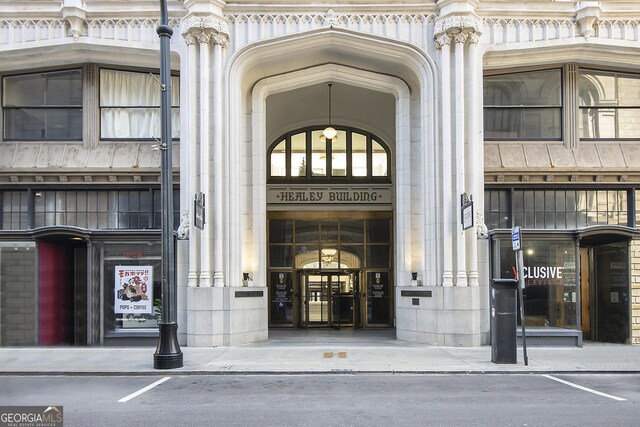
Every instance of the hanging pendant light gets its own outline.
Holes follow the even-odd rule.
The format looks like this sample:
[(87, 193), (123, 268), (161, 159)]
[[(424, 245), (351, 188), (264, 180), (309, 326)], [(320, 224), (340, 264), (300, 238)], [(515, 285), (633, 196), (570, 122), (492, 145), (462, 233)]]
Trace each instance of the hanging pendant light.
[(328, 125), (322, 132), (322, 136), (327, 140), (333, 140), (337, 136), (337, 132), (331, 125), (331, 110), (332, 104), (331, 91), (333, 83), (329, 82), (328, 84), (327, 82), (329, 95), (328, 110), (329, 111), (328, 118)]

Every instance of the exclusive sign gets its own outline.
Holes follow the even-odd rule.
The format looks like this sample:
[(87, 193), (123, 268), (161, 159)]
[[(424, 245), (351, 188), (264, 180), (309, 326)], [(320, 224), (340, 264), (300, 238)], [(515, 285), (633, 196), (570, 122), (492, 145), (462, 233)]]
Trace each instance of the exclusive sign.
[(311, 189), (271, 188), (267, 190), (267, 203), (272, 204), (392, 204), (392, 193), (390, 188), (342, 188), (320, 189)]

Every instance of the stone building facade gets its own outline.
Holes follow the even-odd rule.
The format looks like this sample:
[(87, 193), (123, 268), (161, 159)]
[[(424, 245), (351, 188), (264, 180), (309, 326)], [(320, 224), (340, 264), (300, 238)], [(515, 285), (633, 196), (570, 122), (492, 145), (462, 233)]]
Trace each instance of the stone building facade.
[[(477, 346), (489, 343), (489, 279), (514, 277), (514, 257), (509, 245), (511, 227), (522, 226), (525, 249), (525, 318), (535, 340), (580, 346), (583, 339), (639, 344), (639, 316), (636, 188), (640, 183), (640, 8), (635, 1), (480, 1), (476, 0), (272, 2), (268, 1), (170, 0), (175, 200), (179, 340), (186, 346), (236, 345), (267, 339), (271, 328), (395, 328), (397, 339), (434, 345)], [(18, 11), (10, 1), (0, 0), (0, 36), (3, 130), (0, 145), (0, 273), (0, 345), (75, 344), (79, 345), (126, 344), (154, 341), (160, 292), (160, 156), (157, 150), (159, 97), (158, 1), (76, 0), (26, 2)], [(32, 267), (16, 300), (13, 258), (29, 248)], [(196, 224), (196, 201), (205, 211)]]

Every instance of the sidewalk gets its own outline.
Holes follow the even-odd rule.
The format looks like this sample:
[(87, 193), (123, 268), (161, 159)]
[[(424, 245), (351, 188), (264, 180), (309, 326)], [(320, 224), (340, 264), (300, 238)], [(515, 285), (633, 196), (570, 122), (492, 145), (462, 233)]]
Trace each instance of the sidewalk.
[(522, 348), (518, 348), (518, 364), (492, 364), (490, 346), (471, 348), (426, 346), (389, 339), (381, 339), (375, 336), (356, 339), (313, 338), (309, 339), (271, 338), (267, 342), (231, 347), (201, 348), (183, 347), (184, 367), (172, 370), (153, 370), (154, 347), (46, 347), (0, 348), (0, 375), (26, 374), (31, 375), (63, 375), (86, 374), (102, 375), (251, 374), (338, 374), (361, 373), (408, 374), (469, 373), (640, 373), (640, 348), (627, 345), (587, 343), (582, 348), (570, 347), (528, 347), (529, 365), (524, 366)]

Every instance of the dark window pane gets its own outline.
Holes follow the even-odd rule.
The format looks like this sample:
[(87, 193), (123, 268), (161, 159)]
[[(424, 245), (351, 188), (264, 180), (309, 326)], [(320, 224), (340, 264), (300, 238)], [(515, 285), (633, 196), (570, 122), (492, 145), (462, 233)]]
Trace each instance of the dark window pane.
[(364, 243), (364, 220), (340, 220), (340, 241), (343, 243)]
[(288, 245), (269, 245), (269, 263), (270, 267), (284, 267), (291, 268), (293, 265), (292, 251), (292, 247)]
[(306, 221), (296, 220), (295, 223), (295, 241), (298, 243), (305, 243), (318, 242), (319, 236), (319, 221)]
[(39, 140), (45, 138), (45, 109), (29, 109), (25, 108), (17, 109), (13, 109), (4, 110), (5, 120), (4, 126), (5, 130), (5, 138), (10, 139), (28, 139)]
[(82, 111), (79, 107), (75, 109), (46, 109), (46, 122), (47, 126), (46, 135), (46, 139), (59, 140), (82, 140)]
[(367, 220), (367, 243), (386, 243), (390, 242), (390, 221), (387, 219), (377, 219), (373, 220)]
[(78, 106), (82, 105), (82, 74), (81, 70), (69, 70), (71, 71), (57, 72), (47, 74), (46, 100), (45, 105), (74, 105)]
[(338, 242), (338, 221), (320, 221), (320, 240), (323, 242)]
[(367, 245), (366, 262), (366, 268), (389, 268), (390, 264), (389, 255), (389, 245)]
[(269, 243), (293, 243), (293, 220), (269, 220)]

